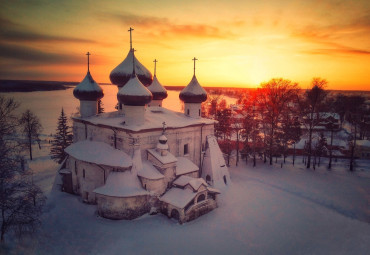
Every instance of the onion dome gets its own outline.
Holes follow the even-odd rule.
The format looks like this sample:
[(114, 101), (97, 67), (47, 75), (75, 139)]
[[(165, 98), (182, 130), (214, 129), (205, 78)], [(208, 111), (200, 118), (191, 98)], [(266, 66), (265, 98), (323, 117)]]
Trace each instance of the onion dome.
[(150, 71), (143, 65), (139, 62), (135, 56), (134, 57), (133, 49), (131, 49), (126, 57), (117, 67), (112, 70), (110, 74), (110, 78), (111, 82), (119, 87), (123, 87), (130, 79), (133, 68), (133, 63), (132, 59), (134, 58), (135, 68), (135, 72), (137, 76), (141, 83), (145, 86), (149, 86), (152, 82), (152, 75)]
[(151, 102), (152, 98), (153, 97), (151, 92), (142, 84), (136, 75), (135, 72), (132, 72), (130, 80), (126, 83), (124, 87), (121, 88), (117, 94), (117, 98), (120, 103), (125, 105), (136, 106), (144, 106), (150, 102)]
[(84, 79), (74, 88), (73, 93), (73, 94), (77, 99), (87, 101), (96, 101), (102, 98), (104, 95), (102, 88), (95, 82), (91, 75), (89, 71), (89, 57), (90, 53), (85, 54), (88, 56), (88, 71)]
[(156, 63), (159, 62), (155, 59), (154, 61), (155, 65), (153, 82), (152, 82), (150, 86), (147, 87), (149, 90), (153, 95), (153, 100), (162, 100), (166, 98), (167, 98), (168, 94), (167, 95), (167, 90), (161, 85), (156, 76)]
[(201, 103), (207, 100), (207, 95), (206, 91), (202, 88), (194, 74), (192, 79), (188, 85), (180, 92), (179, 97), (183, 102), (188, 103)]

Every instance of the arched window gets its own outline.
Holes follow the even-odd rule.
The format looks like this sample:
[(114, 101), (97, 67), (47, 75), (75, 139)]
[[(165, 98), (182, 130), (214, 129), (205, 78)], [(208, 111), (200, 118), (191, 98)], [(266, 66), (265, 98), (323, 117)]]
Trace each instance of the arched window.
[(178, 211), (175, 209), (174, 208), (171, 212), (171, 218), (173, 218), (177, 220), (179, 220), (180, 216)]
[(203, 194), (199, 195), (197, 199), (197, 203), (198, 203), (205, 200), (205, 196), (206, 195)]
[(83, 169), (83, 178), (85, 178), (85, 169)]
[(206, 181), (209, 185), (211, 183), (211, 179), (210, 175), (207, 175), (206, 177)]
[(191, 114), (190, 113), (190, 110), (188, 108), (187, 110), (187, 115)]
[(201, 114), (201, 110), (199, 108), (199, 117)]
[(225, 184), (227, 185), (227, 179), (225, 175), (224, 174), (223, 179)]

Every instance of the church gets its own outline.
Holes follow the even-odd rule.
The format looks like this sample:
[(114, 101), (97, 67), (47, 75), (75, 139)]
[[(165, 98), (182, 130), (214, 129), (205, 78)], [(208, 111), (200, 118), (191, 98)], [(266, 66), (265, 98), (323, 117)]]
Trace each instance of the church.
[(179, 98), (184, 104), (184, 112), (176, 112), (162, 107), (162, 102), (167, 98), (167, 92), (156, 76), (156, 59), (153, 77), (149, 70), (139, 62), (132, 47), (131, 27), (130, 29), (130, 48), (126, 57), (110, 74), (111, 83), (118, 86), (117, 101), (117, 111), (102, 113), (98, 113), (98, 100), (105, 96), (102, 89), (94, 80), (89, 69), (89, 52), (87, 74), (80, 84), (75, 87), (73, 94), (80, 102), (80, 113), (73, 118), (73, 143), (65, 149), (67, 156), (59, 172), (63, 179), (62, 189), (66, 192), (80, 196), (85, 203), (96, 204), (99, 216), (111, 219), (134, 219), (144, 214), (160, 212), (183, 223), (194, 219), (216, 208), (218, 196), (225, 186), (230, 185), (230, 176), (221, 151), (214, 135), (214, 120), (201, 118), (201, 103), (207, 99), (207, 94), (196, 79), (194, 58), (194, 74), (189, 84), (181, 91)]

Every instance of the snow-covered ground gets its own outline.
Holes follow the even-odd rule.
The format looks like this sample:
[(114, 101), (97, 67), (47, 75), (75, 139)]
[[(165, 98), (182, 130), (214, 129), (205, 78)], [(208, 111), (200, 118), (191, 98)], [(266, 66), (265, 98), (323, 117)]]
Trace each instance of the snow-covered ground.
[(191, 222), (181, 225), (161, 214), (152, 216), (147, 215), (132, 221), (117, 221), (105, 219), (98, 216), (94, 205), (83, 204), (79, 197), (64, 193), (52, 188), (57, 167), (47, 156), (49, 144), (43, 144), (42, 150), (35, 149), (36, 159), (29, 165), (35, 172), (34, 179), (48, 194), (48, 199), (40, 230), (31, 237), (25, 238), (20, 242), (15, 241), (8, 235), (6, 245), (0, 248), (0, 253), (11, 254), (369, 254), (370, 244), (370, 161), (358, 161), (357, 171), (353, 173), (348, 172), (346, 161), (334, 162), (334, 170), (327, 171), (324, 163), (316, 171), (304, 169), (299, 157), (295, 168), (289, 162), (281, 168), (279, 163), (271, 167), (259, 161), (256, 169), (242, 161), (238, 167), (230, 168), (232, 183), (219, 197), (219, 208)]

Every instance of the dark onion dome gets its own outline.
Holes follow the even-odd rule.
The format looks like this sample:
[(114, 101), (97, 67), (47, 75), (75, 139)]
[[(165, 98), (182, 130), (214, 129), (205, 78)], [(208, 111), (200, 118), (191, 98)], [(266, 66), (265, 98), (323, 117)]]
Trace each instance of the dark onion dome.
[(95, 82), (91, 75), (89, 71), (88, 71), (84, 79), (74, 88), (73, 93), (73, 94), (77, 99), (87, 101), (96, 101), (102, 98), (104, 95), (102, 88)]
[(147, 87), (150, 92), (151, 92), (153, 96), (153, 100), (162, 100), (166, 98), (167, 98), (168, 94), (167, 95), (167, 90), (160, 84), (156, 76), (156, 74), (153, 79), (153, 81), (151, 85)]
[(151, 92), (142, 84), (134, 72), (133, 74), (132, 72), (130, 80), (126, 83), (124, 87), (121, 88), (117, 94), (117, 98), (120, 103), (125, 105), (136, 106), (144, 106), (150, 102), (151, 102), (152, 98), (153, 97)]
[(188, 85), (180, 92), (179, 97), (183, 102), (188, 103), (201, 103), (207, 100), (207, 94), (205, 90), (201, 86), (197, 80), (196, 76), (194, 75), (192, 79)]
[(137, 76), (141, 83), (145, 86), (149, 86), (152, 82), (152, 75), (150, 71), (143, 65), (141, 64), (133, 54), (133, 50), (130, 50), (128, 54), (124, 60), (115, 68), (111, 71), (110, 76), (111, 83), (117, 85), (118, 87), (122, 87), (130, 80), (133, 68), (133, 60), (132, 62), (133, 57), (134, 57), (135, 67), (135, 72)]

